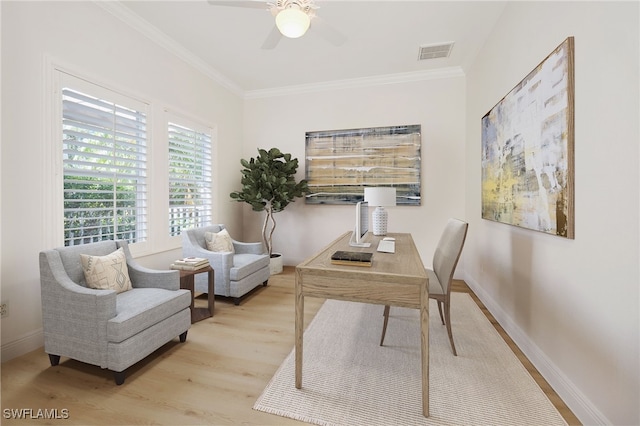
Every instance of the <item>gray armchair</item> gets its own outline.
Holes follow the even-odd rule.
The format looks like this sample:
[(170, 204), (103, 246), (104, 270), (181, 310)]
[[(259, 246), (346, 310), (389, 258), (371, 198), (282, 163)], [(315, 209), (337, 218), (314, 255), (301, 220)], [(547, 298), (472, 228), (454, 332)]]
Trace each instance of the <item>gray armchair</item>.
[[(265, 251), (262, 243), (244, 243), (232, 239), (234, 252), (215, 252), (207, 250), (205, 236), (206, 232), (218, 233), (226, 227), (222, 224), (190, 229), (182, 232), (183, 248), (183, 257), (189, 257), (194, 256), (208, 259), (214, 271), (215, 289), (214, 291), (216, 295), (233, 298), (237, 306), (243, 296), (260, 285), (266, 286), (270, 275), (269, 256)], [(208, 293), (206, 274), (198, 274), (195, 278), (195, 288), (197, 292)]]
[[(39, 255), (45, 352), (49, 355), (51, 366), (58, 365), (61, 355), (113, 371), (116, 384), (121, 385), (125, 379), (125, 370), (177, 336), (184, 342), (191, 324), (190, 308), (191, 296), (189, 290), (180, 290), (179, 271), (157, 271), (142, 267), (133, 260), (126, 241), (102, 241), (94, 243), (42, 251)], [(104, 256), (112, 253), (121, 247), (125, 253), (128, 273), (132, 284), (132, 289), (121, 293), (111, 290), (98, 290), (87, 287), (80, 255)]]

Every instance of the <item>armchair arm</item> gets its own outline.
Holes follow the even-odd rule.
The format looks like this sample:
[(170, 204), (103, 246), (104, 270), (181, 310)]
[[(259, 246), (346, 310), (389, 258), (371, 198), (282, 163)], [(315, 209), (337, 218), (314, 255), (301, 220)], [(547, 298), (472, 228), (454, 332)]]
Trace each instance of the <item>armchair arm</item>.
[(176, 270), (156, 270), (144, 267), (130, 259), (127, 263), (131, 281), (134, 288), (161, 288), (169, 290), (176, 290), (180, 289), (180, 273)]
[(250, 243), (235, 241), (237, 240), (232, 240), (235, 252), (239, 254), (266, 254), (264, 247), (262, 242), (254, 242)]
[[(54, 250), (49, 250), (40, 253), (40, 270), (42, 290), (46, 295), (61, 299), (61, 301), (73, 307), (74, 312), (76, 312), (76, 307), (82, 309), (79, 305), (90, 306), (87, 310), (93, 317), (97, 316), (107, 320), (116, 316), (116, 296), (117, 294), (115, 290), (101, 290), (84, 287), (72, 281), (67, 275), (58, 252)], [(54, 309), (59, 308), (60, 304), (45, 307)], [(103, 309), (96, 310), (96, 306), (101, 306)], [(45, 300), (42, 300), (44, 309)]]
[(199, 244), (194, 235), (188, 231), (183, 233), (183, 255), (187, 257), (191, 256), (205, 258), (209, 260), (210, 265), (215, 271), (214, 277), (215, 283), (215, 287), (218, 289), (228, 289), (230, 277), (230, 271), (233, 266), (233, 262), (234, 254), (230, 252), (215, 252), (207, 250)]
[(169, 290), (176, 290), (180, 289), (180, 273), (176, 270), (157, 270), (148, 268), (141, 265), (133, 259), (126, 241), (118, 241), (118, 247), (122, 247), (126, 256), (129, 275), (134, 288), (161, 288)]
[(214, 270), (222, 272), (228, 279), (228, 272), (233, 266), (233, 258), (234, 254), (230, 252), (209, 252), (208, 258), (211, 266)]
[(195, 245), (189, 245), (188, 248), (185, 244), (183, 247), (183, 255), (188, 256), (199, 257), (208, 259), (212, 268), (216, 271), (216, 281), (219, 273), (220, 274), (228, 275), (228, 272), (233, 265), (233, 253), (229, 252), (216, 252), (210, 251)]

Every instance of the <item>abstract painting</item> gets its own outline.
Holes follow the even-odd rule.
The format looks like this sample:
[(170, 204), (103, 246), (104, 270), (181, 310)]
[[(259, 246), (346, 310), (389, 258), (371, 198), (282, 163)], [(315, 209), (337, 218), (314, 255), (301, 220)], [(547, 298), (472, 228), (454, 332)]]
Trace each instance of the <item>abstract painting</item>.
[(559, 46), (482, 118), (482, 151), (481, 155), (482, 193), (482, 218), (572, 239), (574, 238), (574, 48), (573, 37), (569, 37)]
[(421, 205), (421, 125), (403, 125), (395, 126), (340, 130), (306, 132), (306, 177), (310, 190), (306, 197), (306, 204), (353, 204), (363, 200), (364, 187), (386, 186), (396, 188), (396, 205)]

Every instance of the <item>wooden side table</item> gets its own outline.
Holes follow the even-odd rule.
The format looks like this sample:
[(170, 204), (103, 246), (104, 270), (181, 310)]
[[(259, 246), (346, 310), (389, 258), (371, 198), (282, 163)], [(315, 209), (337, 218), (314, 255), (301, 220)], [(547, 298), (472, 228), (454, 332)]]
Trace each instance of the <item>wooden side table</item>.
[[(192, 324), (196, 322), (213, 316), (215, 295), (214, 292), (214, 271), (209, 265), (208, 267), (196, 270), (180, 270), (180, 289), (189, 289), (191, 293), (191, 322)], [(201, 307), (196, 308), (194, 305), (195, 291), (195, 274), (208, 272), (208, 291), (207, 298), (208, 304), (207, 308)]]

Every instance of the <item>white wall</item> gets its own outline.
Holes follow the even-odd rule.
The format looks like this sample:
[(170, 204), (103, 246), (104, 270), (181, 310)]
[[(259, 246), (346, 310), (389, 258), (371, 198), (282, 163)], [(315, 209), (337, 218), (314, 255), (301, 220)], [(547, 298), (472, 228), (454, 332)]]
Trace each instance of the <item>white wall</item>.
[[(467, 218), (471, 220), (465, 255), (467, 281), (583, 422), (590, 424), (640, 425), (639, 403), (639, 220), (638, 129), (639, 107), (639, 8), (637, 2), (515, 2), (509, 4), (471, 70), (467, 74), (466, 156), (467, 160), (466, 195)], [(480, 219), (480, 121), (483, 115), (568, 36), (575, 36), (575, 240), (568, 240)]]
[[(242, 99), (198, 72), (92, 2), (2, 2), (2, 140), (1, 243), (2, 257), (0, 266), (2, 301), (9, 301), (9, 316), (2, 319), (2, 360), (42, 346), (42, 334), (38, 256), (39, 251), (62, 245), (62, 235), (51, 235), (53, 207), (50, 183), (53, 178), (52, 158), (47, 158), (52, 141), (48, 126), (52, 119), (48, 105), (50, 62), (62, 64), (99, 82), (141, 97), (152, 103), (151, 128), (166, 107), (217, 127), (219, 169), (217, 187), (221, 193), (229, 193), (236, 180), (226, 171), (227, 159), (241, 157)], [(157, 242), (148, 252), (157, 254), (139, 259), (142, 264), (154, 267), (165, 267), (180, 254), (180, 241), (170, 244)], [(152, 168), (156, 171), (150, 179), (155, 192), (166, 187), (166, 154), (154, 144), (159, 136), (152, 133), (150, 147)], [(231, 229), (241, 231), (241, 207), (222, 202), (214, 211), (215, 220), (227, 223)], [(163, 196), (150, 200), (150, 219), (161, 226), (166, 216), (167, 199)]]
[[(464, 136), (465, 87), (464, 76), (459, 71), (446, 78), (362, 87), (338, 88), (245, 100), (244, 152), (247, 159), (256, 156), (258, 147), (267, 149), (276, 147), (297, 157), (301, 165), (298, 171), (298, 179), (304, 178), (305, 132), (395, 125), (420, 124), (422, 132), (422, 206), (397, 206), (389, 209), (389, 232), (411, 232), (425, 264), (430, 265), (433, 253), (443, 227), (449, 217), (464, 218), (464, 193), (465, 171)], [(343, 233), (353, 229), (355, 206), (306, 205), (303, 199), (299, 199), (284, 211), (276, 214), (278, 226), (274, 236), (274, 251), (283, 253), (285, 265), (296, 265)], [(264, 216), (245, 206), (245, 237), (258, 241)]]

